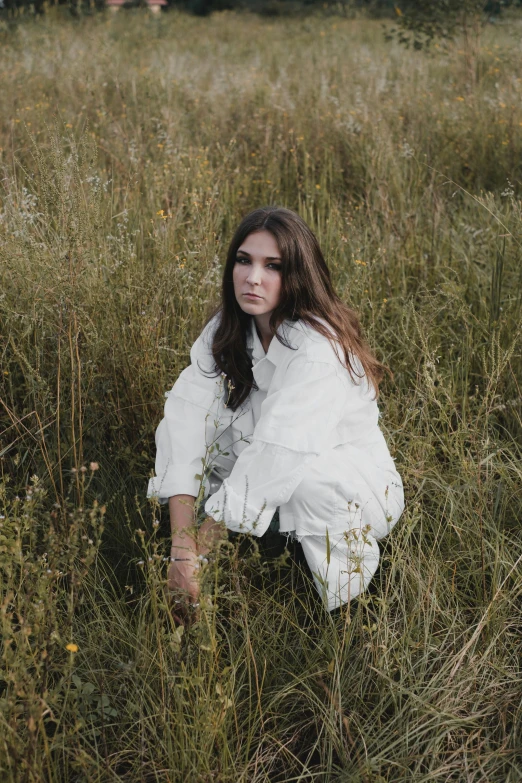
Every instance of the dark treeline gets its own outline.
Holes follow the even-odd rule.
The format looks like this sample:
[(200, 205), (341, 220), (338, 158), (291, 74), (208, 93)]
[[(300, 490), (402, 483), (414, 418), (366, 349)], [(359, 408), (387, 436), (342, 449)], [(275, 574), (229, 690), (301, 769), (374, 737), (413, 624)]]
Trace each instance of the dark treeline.
[[(319, 8), (326, 12), (344, 14), (348, 14), (362, 10), (376, 17), (397, 17), (397, 10), (412, 8), (417, 5), (424, 6), (423, 0), (382, 0), (316, 0), (167, 0), (167, 4), (163, 7), (164, 12), (174, 7), (183, 9), (198, 15), (204, 15), (220, 10), (245, 9), (264, 15), (292, 15), (310, 12)], [(59, 6), (68, 8), (73, 15), (87, 15), (101, 11), (106, 7), (106, 0), (0, 0), (0, 16), (15, 17), (27, 14), (44, 14), (50, 6)], [(522, 6), (522, 0), (485, 0), (483, 7), (484, 13), (490, 16), (496, 16), (509, 6)], [(461, 3), (465, 7), (467, 0), (439, 0), (433, 6), (444, 6), (446, 2), (453, 7)], [(126, 0), (123, 7), (147, 6), (147, 0)], [(438, 12), (444, 11), (441, 7)]]

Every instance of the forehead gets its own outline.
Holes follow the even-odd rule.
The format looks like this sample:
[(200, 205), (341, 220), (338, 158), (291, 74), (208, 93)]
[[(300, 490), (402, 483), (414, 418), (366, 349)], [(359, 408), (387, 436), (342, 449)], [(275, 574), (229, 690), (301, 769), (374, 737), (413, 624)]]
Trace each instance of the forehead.
[(250, 233), (237, 249), (248, 253), (252, 256), (267, 257), (278, 257), (280, 254), (278, 246), (274, 236), (268, 230), (262, 230)]

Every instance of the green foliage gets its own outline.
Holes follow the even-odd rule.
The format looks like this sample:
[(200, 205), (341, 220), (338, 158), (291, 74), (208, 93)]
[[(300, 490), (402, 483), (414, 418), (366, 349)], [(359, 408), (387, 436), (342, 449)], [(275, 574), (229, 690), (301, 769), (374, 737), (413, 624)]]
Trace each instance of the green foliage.
[[(479, 27), (485, 23), (491, 10), (491, 3), (486, 0), (403, 0), (395, 6), (397, 17), (396, 27), (391, 29), (388, 34), (389, 38), (396, 37), (399, 42), (407, 46), (411, 45), (417, 50), (429, 45), (434, 39), (453, 39), (457, 34)], [(502, 3), (498, 3), (499, 11)]]
[[(382, 41), (380, 23), (335, 18), (270, 20), (219, 12), (209, 21), (172, 12), (159, 21), (140, 13), (58, 24), (52, 15), (4, 34), (0, 112), (0, 466), (4, 477), (0, 497), (0, 623), (0, 778), (7, 783), (164, 780), (209, 782), (462, 780), (462, 769), (470, 779), (515, 783), (520, 777), (520, 750), (521, 448), (521, 150), (520, 50), (506, 29), (488, 29), (473, 52), (452, 49), (429, 58)], [(375, 351), (395, 372), (381, 394), (382, 424), (407, 488), (407, 512), (382, 546), (382, 565), (370, 591), (344, 611), (325, 614), (298, 549), (289, 557), (277, 533), (260, 540), (232, 536), (205, 564), (201, 619), (186, 630), (175, 627), (165, 593), (168, 522), (164, 511), (144, 499), (165, 392), (186, 364), (190, 347), (218, 294), (224, 250), (238, 219), (255, 205), (276, 202), (297, 209), (316, 231), (342, 298), (356, 305)]]

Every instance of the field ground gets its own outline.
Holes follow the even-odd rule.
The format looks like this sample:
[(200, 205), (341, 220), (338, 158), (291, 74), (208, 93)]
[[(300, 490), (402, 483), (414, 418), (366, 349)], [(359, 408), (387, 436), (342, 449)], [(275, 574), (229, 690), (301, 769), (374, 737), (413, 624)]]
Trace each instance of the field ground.
[[(521, 593), (521, 313), (522, 21), (517, 17), (485, 30), (480, 40), (418, 54), (384, 42), (381, 23), (324, 16), (277, 21), (224, 12), (203, 20), (172, 12), (158, 19), (131, 13), (76, 22), (48, 18), (0, 30), (0, 313), (1, 487), (0, 541), (2, 653), (0, 665), (0, 766), (2, 782), (187, 781), (194, 783), (449, 781), (512, 783), (522, 780)], [(163, 592), (169, 520), (144, 498), (164, 396), (188, 360), (189, 349), (217, 293), (224, 250), (236, 221), (252, 207), (274, 202), (297, 209), (317, 232), (341, 295), (358, 309), (372, 346), (395, 373), (381, 394), (382, 425), (407, 487), (407, 510), (382, 547), (382, 564), (372, 590), (341, 613), (325, 614), (298, 554), (273, 551), (266, 540), (232, 540), (206, 567), (202, 619), (184, 633), (173, 625)]]

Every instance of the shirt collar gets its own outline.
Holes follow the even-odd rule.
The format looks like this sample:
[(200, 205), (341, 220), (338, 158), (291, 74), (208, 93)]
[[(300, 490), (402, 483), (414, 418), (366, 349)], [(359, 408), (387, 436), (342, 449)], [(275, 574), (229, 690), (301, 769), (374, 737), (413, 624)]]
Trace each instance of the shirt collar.
[(276, 334), (271, 341), (268, 351), (265, 352), (255, 326), (255, 321), (252, 316), (247, 334), (247, 349), (251, 354), (253, 365), (265, 358), (273, 364), (277, 366), (285, 355), (289, 348), (281, 343), (277, 336), (278, 335), (291, 345), (295, 345), (295, 340), (289, 338), (297, 336), (297, 331), (293, 322), (287, 320), (283, 321), (278, 328)]
[(247, 334), (247, 348), (251, 354), (253, 366), (262, 359), (266, 358), (266, 354), (263, 347), (255, 326), (254, 318), (251, 318)]

